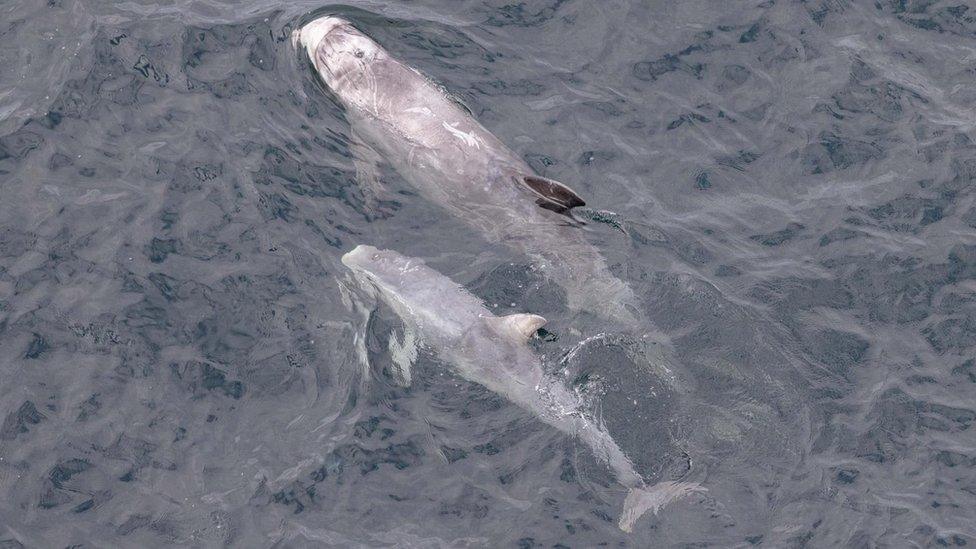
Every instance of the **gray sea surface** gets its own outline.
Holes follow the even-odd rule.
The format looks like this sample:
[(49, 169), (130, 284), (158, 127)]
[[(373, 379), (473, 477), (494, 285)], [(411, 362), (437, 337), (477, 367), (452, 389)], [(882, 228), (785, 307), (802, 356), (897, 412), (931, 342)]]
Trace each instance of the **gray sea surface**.
[[(379, 0), (340, 5), (301, 1), (6, 0), (0, 4), (0, 547), (926, 547), (976, 544), (976, 134), (976, 8), (964, 0), (589, 1), (585, 0)], [(539, 172), (575, 188), (588, 202), (586, 236), (642, 300), (649, 338), (619, 334), (568, 309), (564, 293), (509, 249), (493, 244), (422, 197), (396, 173), (396, 158), (383, 162), (384, 201), (370, 202), (356, 178), (345, 112), (289, 41), (294, 28), (324, 12), (339, 14), (452, 93), (477, 119)], [(550, 372), (578, 390), (648, 481), (695, 480), (707, 488), (644, 517), (630, 535), (616, 527), (625, 491), (586, 447), (456, 373), (423, 349), (406, 388), (396, 382), (388, 339), (401, 328), (395, 314), (376, 303), (366, 316), (343, 300), (341, 254), (369, 243), (423, 259), (503, 313), (532, 312), (549, 318), (548, 333), (532, 342)]]

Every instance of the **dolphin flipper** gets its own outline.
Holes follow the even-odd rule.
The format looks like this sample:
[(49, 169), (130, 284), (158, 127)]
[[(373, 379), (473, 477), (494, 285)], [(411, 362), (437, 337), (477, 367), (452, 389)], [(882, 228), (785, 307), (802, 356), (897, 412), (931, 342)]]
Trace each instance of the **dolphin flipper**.
[(356, 178), (364, 197), (367, 209), (378, 212), (382, 203), (383, 185), (380, 178), (380, 171), (381, 157), (353, 130), (350, 136), (349, 145), (356, 174)]
[(409, 326), (405, 326), (402, 343), (399, 341), (394, 332), (390, 334), (388, 345), (392, 360), (396, 367), (395, 376), (395, 380), (400, 386), (409, 387), (412, 381), (411, 368), (416, 361), (418, 356), (417, 341), (416, 335)]

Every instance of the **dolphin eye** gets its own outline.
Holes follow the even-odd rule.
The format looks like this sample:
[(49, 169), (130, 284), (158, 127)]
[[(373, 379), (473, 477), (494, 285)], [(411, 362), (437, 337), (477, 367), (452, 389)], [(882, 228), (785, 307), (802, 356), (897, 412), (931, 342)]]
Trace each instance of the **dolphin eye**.
[(372, 259), (374, 260), (378, 260), (380, 258), (380, 254), (376, 253), (372, 255)]
[(365, 54), (364, 50), (358, 49), (354, 51), (354, 53), (355, 57), (359, 58), (363, 58)]

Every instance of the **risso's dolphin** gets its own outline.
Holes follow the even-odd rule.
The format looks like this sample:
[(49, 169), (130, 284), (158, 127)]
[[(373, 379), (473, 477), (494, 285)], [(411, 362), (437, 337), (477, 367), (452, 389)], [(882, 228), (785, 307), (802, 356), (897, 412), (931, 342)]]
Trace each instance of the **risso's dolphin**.
[[(545, 322), (544, 318), (529, 313), (497, 317), (476, 297), (420, 260), (405, 257), (397, 252), (361, 245), (342, 257), (342, 261), (354, 274), (360, 285), (375, 297), (384, 301), (400, 316), (407, 330), (446, 362), (453, 365), (459, 375), (503, 396), (548, 424), (580, 440), (613, 471), (618, 482), (628, 489), (618, 527), (629, 532), (637, 520), (648, 510), (656, 511), (670, 501), (690, 492), (702, 490), (696, 482), (664, 482), (648, 486), (602, 424), (593, 420), (582, 410), (580, 399), (559, 380), (545, 374), (540, 360), (526, 343)], [(403, 377), (409, 380), (409, 373), (402, 372)]]
[(477, 122), (452, 96), (416, 70), (392, 58), (388, 52), (344, 19), (327, 15), (305, 24), (292, 38), (303, 46), (320, 78), (344, 106), (356, 141), (369, 146), (359, 147), (357, 170), (370, 180), (369, 155), (377, 152), (426, 197), (478, 230), (489, 241), (502, 243), (528, 256), (551, 279), (566, 290), (570, 307), (635, 326), (639, 315), (632, 289), (612, 274), (600, 253), (586, 240), (580, 227), (565, 213), (586, 203), (572, 190), (561, 183), (534, 174), (529, 165)]

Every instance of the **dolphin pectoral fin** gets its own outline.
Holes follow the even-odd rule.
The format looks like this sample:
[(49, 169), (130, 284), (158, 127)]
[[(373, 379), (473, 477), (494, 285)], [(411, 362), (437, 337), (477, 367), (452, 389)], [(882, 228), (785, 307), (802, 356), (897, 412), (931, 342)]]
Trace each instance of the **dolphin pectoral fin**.
[(563, 210), (553, 210), (562, 213), (575, 207), (585, 206), (585, 202), (578, 194), (567, 186), (557, 181), (543, 177), (534, 175), (524, 175), (520, 177), (522, 183), (540, 197), (541, 200)]
[(418, 354), (416, 337), (412, 329), (405, 327), (402, 344), (397, 338), (395, 333), (391, 333), (388, 345), (393, 363), (396, 367), (395, 376), (396, 383), (404, 387), (409, 387), (412, 381), (411, 370), (412, 366), (416, 361)]
[(381, 211), (383, 188), (380, 177), (380, 156), (353, 131), (349, 141), (349, 146), (356, 174), (356, 179), (363, 194), (366, 207), (375, 211)]
[(546, 319), (538, 315), (519, 313), (491, 319), (498, 331), (511, 337), (520, 342), (525, 342), (529, 340), (539, 328), (546, 324)]

